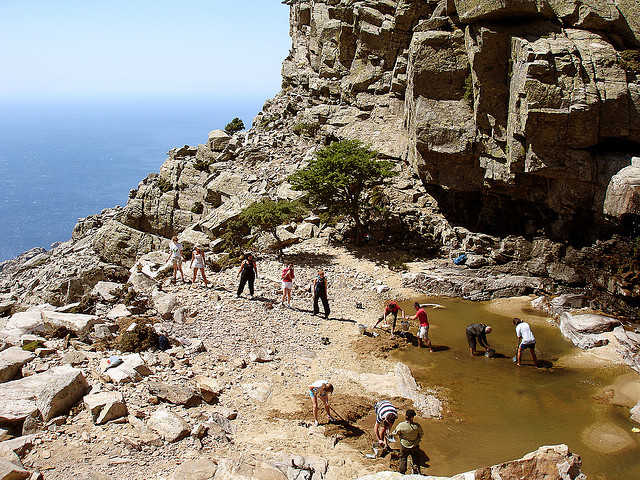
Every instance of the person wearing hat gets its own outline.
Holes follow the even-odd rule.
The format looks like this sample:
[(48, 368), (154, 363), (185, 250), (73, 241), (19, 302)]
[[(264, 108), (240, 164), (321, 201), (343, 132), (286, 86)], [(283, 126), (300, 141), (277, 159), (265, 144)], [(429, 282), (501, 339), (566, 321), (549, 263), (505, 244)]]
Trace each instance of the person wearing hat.
[(488, 351), (490, 347), (489, 346), (486, 335), (492, 332), (492, 327), (484, 324), (475, 323), (467, 326), (466, 330), (466, 334), (471, 355), (474, 356), (476, 355), (476, 344), (478, 343), (484, 348)]
[(415, 421), (416, 412), (412, 409), (406, 410), (406, 421), (402, 422), (397, 426), (392, 435), (399, 439), (400, 447), (400, 452), (399, 473), (405, 474), (407, 470), (408, 457), (411, 456), (412, 462), (412, 469), (414, 474), (420, 474), (420, 464), (421, 454), (419, 446), (423, 433), (422, 427)]
[(393, 426), (398, 416), (398, 411), (389, 400), (383, 400), (377, 402), (374, 407), (374, 409), (376, 416), (376, 420), (374, 428), (374, 433), (378, 443), (378, 446), (385, 450), (388, 446), (387, 434)]

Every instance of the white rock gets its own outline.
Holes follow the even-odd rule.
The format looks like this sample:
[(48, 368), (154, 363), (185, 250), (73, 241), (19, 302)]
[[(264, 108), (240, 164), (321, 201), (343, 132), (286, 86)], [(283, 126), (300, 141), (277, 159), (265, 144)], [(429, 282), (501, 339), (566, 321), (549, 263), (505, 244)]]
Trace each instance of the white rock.
[(0, 383), (6, 382), (12, 380), (20, 375), (23, 365), (33, 359), (35, 355), (18, 347), (12, 347), (0, 352)]
[(107, 422), (127, 415), (127, 409), (123, 399), (122, 393), (118, 392), (103, 392), (94, 394), (86, 395), (83, 400), (86, 408), (91, 413), (94, 423), (99, 425)]
[(104, 323), (104, 320), (95, 315), (77, 314), (48, 311), (42, 311), (42, 318), (45, 324), (53, 328), (64, 327), (79, 335), (83, 335), (89, 333), (97, 323)]
[(0, 480), (19, 480), (28, 479), (31, 475), (31, 473), (23, 468), (23, 467), (15, 464), (4, 458), (0, 458)]
[(217, 464), (206, 458), (201, 458), (191, 461), (187, 461), (178, 466), (169, 479), (170, 480), (212, 480), (216, 474), (217, 468)]
[(107, 314), (107, 318), (111, 320), (116, 320), (120, 318), (127, 317), (131, 316), (131, 313), (124, 304), (116, 304)]
[(189, 435), (190, 431), (188, 424), (179, 416), (165, 409), (159, 409), (151, 415), (147, 423), (148, 426), (159, 434), (165, 441), (174, 442), (179, 440)]
[[(105, 371), (105, 375), (113, 382), (117, 384), (121, 384), (130, 382), (139, 381), (144, 376), (152, 374), (152, 372), (138, 353), (134, 353), (122, 358), (124, 362), (116, 367), (110, 368)], [(105, 369), (107, 359), (103, 359), (101, 363), (101, 370)]]
[(174, 310), (178, 307), (177, 296), (176, 294), (168, 293), (154, 290), (152, 294), (152, 298), (154, 306), (158, 313), (160, 315), (164, 318), (167, 319), (171, 318)]
[(91, 292), (91, 294), (99, 297), (108, 302), (113, 302), (118, 298), (113, 294), (123, 288), (123, 284), (112, 282), (99, 281), (94, 287)]

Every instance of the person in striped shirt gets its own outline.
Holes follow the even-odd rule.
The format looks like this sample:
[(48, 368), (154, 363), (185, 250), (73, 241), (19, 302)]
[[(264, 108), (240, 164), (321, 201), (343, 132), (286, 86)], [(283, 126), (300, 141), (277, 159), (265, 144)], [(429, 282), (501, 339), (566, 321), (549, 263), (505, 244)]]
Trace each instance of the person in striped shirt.
[(374, 431), (379, 446), (386, 448), (388, 447), (387, 434), (390, 430), (398, 417), (398, 412), (391, 402), (387, 400), (377, 401), (374, 407), (376, 417), (376, 421)]

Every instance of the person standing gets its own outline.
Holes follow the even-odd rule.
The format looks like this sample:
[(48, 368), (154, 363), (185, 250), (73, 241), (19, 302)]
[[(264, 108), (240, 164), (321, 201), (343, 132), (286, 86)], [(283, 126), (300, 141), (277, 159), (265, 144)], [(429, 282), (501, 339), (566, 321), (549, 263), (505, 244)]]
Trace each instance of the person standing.
[(290, 308), (291, 306), (291, 296), (293, 285), (293, 281), (295, 277), (293, 264), (289, 264), (283, 269), (282, 274), (282, 285), (283, 293), (281, 302), (284, 306), (286, 300)]
[(418, 344), (419, 348), (423, 348), (423, 342), (425, 346), (429, 347), (430, 351), (434, 352), (433, 346), (429, 337), (429, 327), (430, 327), (427, 314), (423, 307), (421, 307), (419, 303), (415, 301), (414, 306), (416, 313), (410, 320), (418, 320), (420, 324), (418, 332)]
[(400, 452), (399, 473), (405, 474), (407, 470), (408, 457), (411, 456), (412, 462), (412, 469), (414, 474), (420, 474), (420, 469), (421, 453), (419, 447), (423, 432), (422, 428), (419, 424), (415, 422), (416, 411), (410, 409), (406, 411), (406, 421), (402, 422), (397, 426), (392, 435), (398, 437), (400, 445)]
[(257, 265), (255, 260), (252, 254), (248, 254), (245, 259), (242, 263), (239, 271), (237, 276), (240, 276), (240, 281), (237, 293), (238, 298), (243, 292), (245, 285), (248, 284), (250, 294), (250, 298), (253, 298), (254, 292), (254, 283), (257, 276)]
[(318, 415), (318, 397), (323, 401), (329, 422), (334, 420), (330, 413), (329, 398), (329, 394), (333, 393), (334, 389), (332, 384), (325, 380), (317, 380), (309, 386), (309, 394), (312, 400), (313, 409), (313, 413), (315, 421), (315, 426), (319, 426)]
[(492, 327), (484, 324), (479, 324), (478, 323), (467, 326), (466, 330), (466, 334), (471, 355), (474, 356), (476, 355), (476, 344), (478, 343), (484, 348), (488, 351), (490, 347), (487, 339), (486, 335), (492, 332)]
[(386, 305), (381, 318), (380, 317), (373, 327), (374, 330), (381, 322), (385, 320), (388, 315), (393, 315), (393, 321), (391, 331), (391, 336), (395, 335), (395, 329), (397, 321), (398, 312), (402, 312), (401, 313), (403, 319), (405, 316), (405, 312), (400, 308), (397, 300), (390, 300)]
[(193, 270), (192, 287), (195, 287), (195, 284), (198, 271), (200, 271), (203, 280), (206, 288), (208, 286), (208, 282), (204, 271), (205, 267), (205, 258), (203, 250), (199, 246), (195, 246), (193, 251), (190, 266)]
[(173, 266), (173, 283), (176, 283), (177, 271), (180, 271), (181, 277), (184, 284), (185, 279), (182, 268), (183, 256), (182, 252), (183, 248), (181, 243), (178, 242), (177, 236), (174, 236), (171, 241), (169, 246), (170, 254), (170, 258), (172, 262)]
[(374, 427), (374, 434), (379, 446), (384, 450), (388, 447), (387, 433), (390, 431), (398, 416), (397, 410), (389, 400), (383, 400), (377, 402), (374, 407), (376, 417), (376, 421)]
[(518, 347), (516, 359), (516, 365), (521, 367), (521, 358), (523, 350), (530, 350), (535, 367), (538, 365), (537, 357), (535, 351), (536, 341), (534, 336), (528, 323), (514, 317), (513, 322), (517, 336), (520, 340)]
[(314, 300), (313, 309), (313, 314), (315, 315), (319, 313), (319, 307), (318, 303), (321, 299), (323, 306), (325, 319), (329, 318), (330, 311), (328, 299), (327, 294), (327, 282), (324, 271), (320, 270), (314, 282), (313, 287), (313, 296)]

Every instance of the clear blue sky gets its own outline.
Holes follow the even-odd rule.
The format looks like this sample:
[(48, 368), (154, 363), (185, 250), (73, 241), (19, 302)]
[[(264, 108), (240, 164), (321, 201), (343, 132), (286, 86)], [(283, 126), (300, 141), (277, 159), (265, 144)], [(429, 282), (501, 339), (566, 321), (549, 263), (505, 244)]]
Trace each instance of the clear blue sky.
[(213, 0), (0, 0), (0, 99), (42, 99), (133, 97), (164, 95), (183, 96), (205, 95), (214, 98), (271, 96), (279, 90), (281, 62), (289, 50), (288, 25), (288, 7), (275, 0), (244, 0), (240, 2)]

